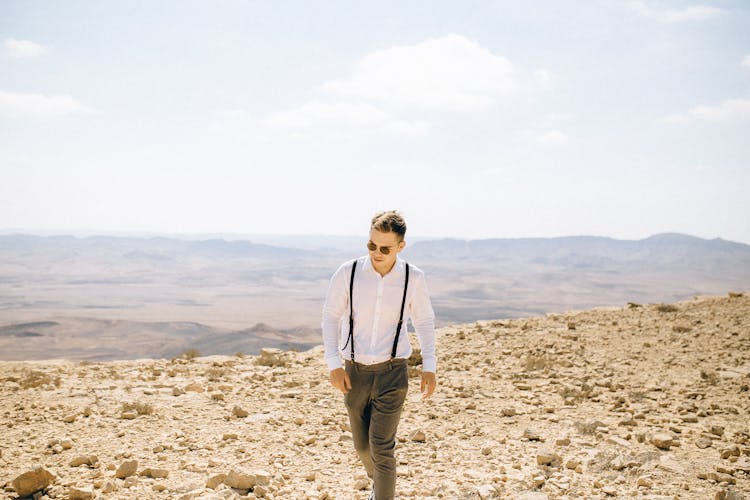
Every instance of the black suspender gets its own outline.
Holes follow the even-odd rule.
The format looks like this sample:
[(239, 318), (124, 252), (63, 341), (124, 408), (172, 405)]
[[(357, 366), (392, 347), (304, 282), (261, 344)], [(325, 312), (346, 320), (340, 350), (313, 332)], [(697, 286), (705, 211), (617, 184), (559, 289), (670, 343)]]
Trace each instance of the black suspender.
[[(350, 308), (349, 323), (349, 331), (346, 343), (342, 349), (346, 349), (347, 345), (350, 344), (350, 357), (352, 362), (354, 362), (354, 353), (353, 330), (354, 325), (353, 316), (353, 291), (354, 279), (357, 263), (355, 259), (351, 273), (349, 295)], [(404, 289), (401, 306), (399, 319), (391, 353), (391, 359), (395, 358), (402, 324), (409, 279), (409, 264), (405, 263), (405, 278)]]
[(354, 362), (353, 322), (353, 288), (355, 272), (357, 264), (357, 260), (355, 260), (352, 268), (350, 281), (349, 298), (350, 305), (349, 326), (349, 332), (347, 340), (347, 344), (345, 344), (344, 347), (351, 342), (351, 361)]
[(397, 346), (400, 333), (402, 327), (403, 315), (405, 304), (406, 297), (409, 278), (409, 266), (406, 262), (405, 273), (405, 279), (404, 290), (401, 307), (400, 314), (395, 337), (391, 353), (391, 359), (396, 357)]

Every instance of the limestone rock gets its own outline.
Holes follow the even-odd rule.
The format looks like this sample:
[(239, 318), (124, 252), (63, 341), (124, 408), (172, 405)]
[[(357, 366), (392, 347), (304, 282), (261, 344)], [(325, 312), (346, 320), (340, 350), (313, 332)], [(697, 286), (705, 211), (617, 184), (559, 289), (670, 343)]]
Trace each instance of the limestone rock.
[(69, 464), (70, 467), (78, 467), (82, 465), (85, 465), (90, 467), (94, 467), (98, 462), (98, 457), (95, 455), (83, 455), (73, 458)]
[(149, 477), (157, 479), (163, 479), (168, 477), (169, 471), (165, 469), (151, 468), (146, 468), (139, 473), (139, 475), (145, 477)]
[(650, 443), (660, 449), (669, 450), (673, 444), (673, 440), (671, 435), (666, 433), (657, 433), (652, 436)]
[(10, 482), (19, 497), (30, 496), (35, 492), (43, 490), (55, 481), (55, 477), (50, 472), (43, 468), (39, 467), (31, 471), (28, 471), (18, 476)]
[(540, 434), (534, 429), (528, 428), (524, 430), (522, 438), (531, 441), (538, 441), (543, 442), (544, 440)]
[(411, 435), (410, 436), (410, 440), (414, 442), (419, 442), (424, 443), (426, 440), (426, 436), (424, 431), (418, 429), (418, 430), (413, 431)]
[(741, 453), (739, 446), (733, 445), (728, 447), (721, 450), (720, 455), (722, 459), (726, 459), (733, 456), (740, 457)]
[(111, 493), (117, 491), (118, 487), (116, 482), (111, 480), (107, 480), (102, 487), (102, 493), (106, 494)]
[(89, 488), (71, 487), (68, 492), (69, 500), (90, 500), (96, 497), (93, 489)]
[(732, 488), (728, 488), (720, 491), (715, 495), (715, 500), (745, 500), (745, 496), (741, 493)]
[(219, 485), (223, 484), (227, 477), (228, 476), (222, 473), (210, 476), (206, 483), (206, 488), (212, 489), (216, 489)]
[(184, 387), (184, 391), (186, 392), (190, 392), (203, 393), (205, 390), (203, 386), (199, 383), (195, 382), (193, 382)]
[(706, 438), (700, 437), (695, 440), (695, 444), (697, 448), (702, 449), (704, 449), (712, 446), (712, 440)]
[(547, 465), (553, 467), (560, 467), (562, 461), (561, 456), (549, 449), (543, 448), (538, 452), (536, 457), (536, 461), (538, 465)]
[(223, 482), (228, 486), (232, 488), (243, 489), (251, 489), (255, 486), (256, 482), (256, 478), (254, 475), (232, 469), (229, 473)]
[(137, 460), (130, 460), (122, 463), (117, 469), (115, 473), (115, 477), (119, 479), (123, 479), (127, 478), (136, 474), (137, 470), (138, 464)]
[(272, 477), (270, 473), (262, 469), (258, 469), (253, 471), (253, 476), (254, 474), (256, 480), (256, 484), (266, 486), (270, 484)]
[(249, 413), (240, 407), (239, 406), (235, 406), (232, 411), (233, 415), (236, 417), (240, 418), (244, 418), (248, 417)]

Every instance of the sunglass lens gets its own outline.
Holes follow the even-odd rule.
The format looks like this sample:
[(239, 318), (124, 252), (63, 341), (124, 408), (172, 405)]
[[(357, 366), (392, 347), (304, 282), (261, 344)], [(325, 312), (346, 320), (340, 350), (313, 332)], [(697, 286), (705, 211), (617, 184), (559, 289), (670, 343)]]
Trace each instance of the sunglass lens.
[[(368, 242), (367, 245), (368, 250), (373, 252), (377, 250), (378, 246), (372, 242)], [(385, 246), (383, 247), (378, 247), (380, 248), (380, 252), (384, 255), (388, 255), (390, 252), (390, 247)]]

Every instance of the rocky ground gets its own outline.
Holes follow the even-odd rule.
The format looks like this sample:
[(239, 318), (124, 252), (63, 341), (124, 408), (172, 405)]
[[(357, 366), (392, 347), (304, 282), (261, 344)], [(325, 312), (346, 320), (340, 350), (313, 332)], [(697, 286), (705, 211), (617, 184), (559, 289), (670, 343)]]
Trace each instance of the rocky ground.
[[(412, 367), (412, 386), (399, 429), (397, 490), (401, 499), (458, 498), (638, 498), (750, 499), (750, 297), (735, 292), (726, 297), (703, 297), (673, 305), (648, 304), (452, 326), (439, 330), (439, 389), (430, 401), (420, 401), (418, 367)], [(238, 356), (95, 363), (53, 362), (0, 362), (0, 498), (15, 498), (21, 492), (41, 498), (186, 499), (272, 498), (277, 499), (366, 499), (370, 485), (355, 459), (342, 397), (329, 386), (320, 348), (305, 352), (266, 351), (261, 357)]]

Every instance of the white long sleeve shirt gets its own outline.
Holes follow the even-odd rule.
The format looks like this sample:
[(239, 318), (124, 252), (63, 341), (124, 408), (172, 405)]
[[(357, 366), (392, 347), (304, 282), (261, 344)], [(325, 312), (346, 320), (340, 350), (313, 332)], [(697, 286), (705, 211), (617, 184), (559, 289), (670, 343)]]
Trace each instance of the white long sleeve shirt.
[[(398, 257), (391, 272), (382, 277), (373, 267), (369, 255), (357, 259), (353, 290), (354, 348), (356, 363), (374, 364), (389, 360), (397, 328), (405, 282), (405, 262)], [(396, 358), (408, 358), (412, 352), (406, 328), (407, 323), (410, 319), (420, 343), (424, 372), (436, 372), (434, 314), (425, 282), (424, 272), (409, 263), (410, 272), (402, 326), (396, 353)], [(322, 328), (326, 362), (330, 371), (342, 367), (342, 358), (350, 360), (350, 345), (344, 348), (349, 332), (349, 289), (351, 273), (354, 260), (342, 264), (332, 277), (323, 310)]]

